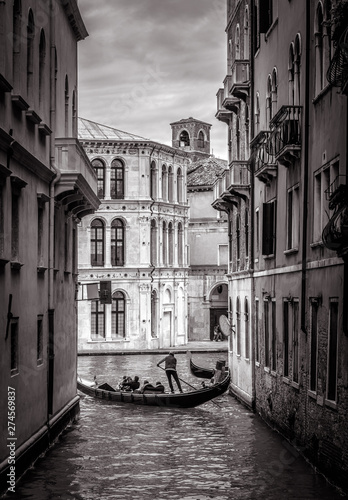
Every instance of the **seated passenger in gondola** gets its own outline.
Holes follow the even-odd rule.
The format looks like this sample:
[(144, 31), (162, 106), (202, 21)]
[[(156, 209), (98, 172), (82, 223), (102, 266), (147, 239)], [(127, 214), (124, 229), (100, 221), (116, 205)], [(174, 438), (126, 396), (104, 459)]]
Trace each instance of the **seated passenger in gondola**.
[(141, 387), (140, 392), (143, 393), (146, 391), (150, 391), (156, 388), (151, 384), (150, 383), (148, 380), (144, 380), (143, 386)]
[(161, 382), (157, 381), (156, 384), (156, 391), (158, 391), (160, 393), (164, 393), (165, 389), (163, 384)]
[(135, 376), (133, 381), (132, 379), (126, 381), (122, 383), (121, 388), (123, 390), (129, 391), (133, 391), (139, 389), (140, 385), (139, 378), (138, 376)]

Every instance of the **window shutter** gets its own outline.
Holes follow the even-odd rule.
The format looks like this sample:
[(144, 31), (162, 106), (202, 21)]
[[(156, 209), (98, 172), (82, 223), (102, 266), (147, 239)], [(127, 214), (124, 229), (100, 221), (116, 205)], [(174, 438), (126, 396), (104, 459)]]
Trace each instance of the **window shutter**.
[(271, 255), (274, 251), (274, 245), (273, 243), (275, 238), (274, 215), (274, 202), (270, 203), (263, 203), (263, 220), (262, 243), (262, 255)]

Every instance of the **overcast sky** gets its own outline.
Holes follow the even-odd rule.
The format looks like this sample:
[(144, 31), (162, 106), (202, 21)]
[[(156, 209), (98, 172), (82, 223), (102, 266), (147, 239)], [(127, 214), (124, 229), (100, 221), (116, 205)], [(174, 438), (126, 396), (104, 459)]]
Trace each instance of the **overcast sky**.
[(226, 0), (79, 0), (79, 7), (90, 37), (79, 43), (79, 116), (106, 125), (166, 144), (171, 144), (171, 132), (170, 123), (190, 116), (212, 124), (211, 147), (215, 156), (227, 159), (227, 126), (216, 119), (216, 93), (226, 74)]

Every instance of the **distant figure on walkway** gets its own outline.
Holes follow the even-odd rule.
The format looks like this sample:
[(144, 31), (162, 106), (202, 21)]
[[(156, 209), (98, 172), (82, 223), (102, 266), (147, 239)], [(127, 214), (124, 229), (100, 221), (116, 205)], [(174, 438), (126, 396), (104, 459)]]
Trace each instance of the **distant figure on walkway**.
[(222, 333), (220, 328), (219, 325), (216, 325), (214, 328), (214, 336), (213, 340), (216, 341), (222, 341), (223, 339)]
[(170, 352), (167, 356), (157, 363), (158, 368), (159, 367), (161, 363), (165, 362), (165, 369), (171, 393), (174, 393), (174, 390), (172, 382), (172, 377), (173, 377), (177, 385), (180, 392), (181, 393), (183, 392), (181, 386), (176, 369), (177, 360), (172, 352)]

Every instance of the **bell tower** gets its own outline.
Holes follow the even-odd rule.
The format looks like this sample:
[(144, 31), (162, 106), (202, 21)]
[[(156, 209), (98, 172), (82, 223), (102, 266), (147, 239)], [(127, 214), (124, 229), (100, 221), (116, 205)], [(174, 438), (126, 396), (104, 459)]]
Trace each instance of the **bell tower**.
[(172, 146), (183, 150), (190, 154), (192, 161), (195, 161), (201, 158), (208, 157), (210, 156), (210, 134), (211, 124), (189, 117), (189, 118), (174, 122), (170, 124), (172, 129)]

